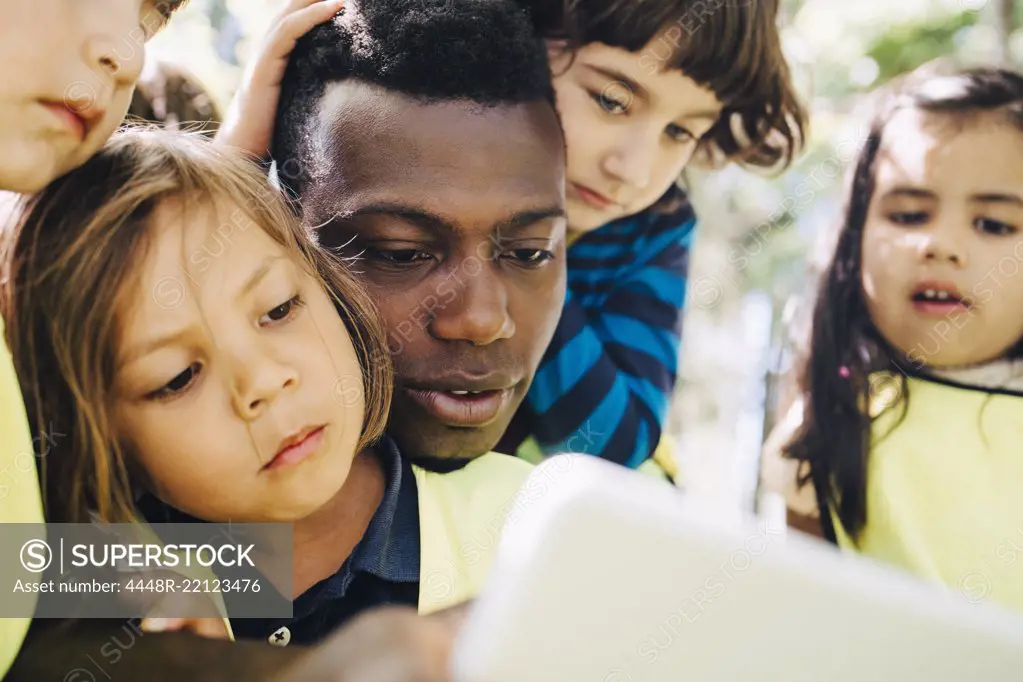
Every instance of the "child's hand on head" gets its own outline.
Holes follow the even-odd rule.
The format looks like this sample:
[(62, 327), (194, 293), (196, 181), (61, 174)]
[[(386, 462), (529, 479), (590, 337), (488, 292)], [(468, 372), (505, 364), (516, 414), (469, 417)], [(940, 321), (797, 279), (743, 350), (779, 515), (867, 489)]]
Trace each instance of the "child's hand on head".
[[(230, 635), (224, 619), (219, 615), (217, 607), (208, 596), (198, 593), (174, 593), (166, 595), (156, 606), (146, 610), (150, 615), (142, 620), (141, 629), (145, 632), (160, 632), (183, 631), (214, 639), (230, 639)], [(197, 614), (187, 617), (164, 617), (165, 613), (184, 613)]]
[(288, 0), (287, 5), (271, 24), (271, 28), (247, 69), (240, 86), (231, 104), (227, 115), (215, 138), (216, 142), (240, 148), (261, 158), (266, 156), (270, 147), (282, 80), (291, 54), (297, 41), (314, 27), (334, 17), (344, 5), (344, 0)]

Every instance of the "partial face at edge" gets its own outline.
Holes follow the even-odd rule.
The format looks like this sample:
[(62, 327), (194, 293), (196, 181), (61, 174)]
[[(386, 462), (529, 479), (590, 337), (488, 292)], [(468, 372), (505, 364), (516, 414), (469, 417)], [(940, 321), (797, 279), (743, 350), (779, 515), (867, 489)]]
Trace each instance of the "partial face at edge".
[(31, 2), (13, 0), (0, 3), (0, 23), (5, 35), (0, 51), (0, 190), (35, 192), (65, 173), (81, 165), (98, 150), (122, 122), (130, 104), (133, 90), (142, 70), (145, 40), (165, 22), (157, 8), (159, 0), (38, 0)]
[(322, 101), (316, 141), (320, 164), (302, 200), (306, 218), (323, 245), (360, 258), (356, 266), (383, 316), (396, 373), (396, 384), (388, 430), (409, 457), (468, 459), (487, 453), (496, 445), (523, 399), (560, 316), (565, 290), (564, 146), (555, 112), (546, 102), (490, 107), (460, 101), (425, 104), (365, 83), (350, 81), (332, 85)]
[(164, 203), (153, 215), (149, 229), (151, 238), (136, 290), (125, 297), (131, 307), (119, 312), (120, 333), (115, 380), (115, 415), (118, 432), (153, 486), (152, 492), (170, 505), (208, 521), (286, 522), (304, 518), (334, 497), (347, 478), (361, 432), (364, 409), (361, 372), (353, 344), (331, 298), (319, 280), (304, 271), (294, 257), (233, 205), (220, 205), (217, 211), (191, 205), (185, 213), (179, 203)]
[(640, 59), (639, 54), (594, 42), (576, 51), (573, 59), (552, 45), (551, 62), (559, 111), (566, 138), (568, 154), (567, 190), (570, 231), (589, 232), (611, 221), (650, 208), (676, 181), (696, 150), (699, 139), (716, 123), (723, 105), (712, 92), (676, 69), (662, 70)]

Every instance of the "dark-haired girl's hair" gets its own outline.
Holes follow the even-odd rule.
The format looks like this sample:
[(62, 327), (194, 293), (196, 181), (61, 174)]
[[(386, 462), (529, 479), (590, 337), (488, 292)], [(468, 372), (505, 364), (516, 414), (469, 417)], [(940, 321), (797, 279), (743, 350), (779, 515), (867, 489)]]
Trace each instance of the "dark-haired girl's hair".
[[(806, 356), (797, 378), (803, 401), (802, 424), (785, 449), (786, 456), (801, 462), (799, 485), (811, 484), (815, 487), (824, 533), (834, 540), (831, 522), (833, 513), (851, 538), (857, 538), (867, 521), (867, 465), (871, 441), (871, 418), (868, 407), (872, 396), (871, 373), (891, 369), (899, 382), (897, 395), (908, 401), (906, 375), (921, 371), (888, 344), (870, 319), (861, 283), (861, 252), (863, 232), (874, 189), (874, 172), (885, 126), (899, 110), (912, 109), (960, 117), (996, 110), (1005, 114), (1008, 122), (1023, 129), (1023, 75), (1000, 69), (976, 69), (945, 76), (908, 76), (900, 87), (885, 93), (851, 173), (843, 219), (830, 263), (822, 275), (812, 321)], [(1023, 340), (1008, 351), (1009, 358), (1023, 356)]]

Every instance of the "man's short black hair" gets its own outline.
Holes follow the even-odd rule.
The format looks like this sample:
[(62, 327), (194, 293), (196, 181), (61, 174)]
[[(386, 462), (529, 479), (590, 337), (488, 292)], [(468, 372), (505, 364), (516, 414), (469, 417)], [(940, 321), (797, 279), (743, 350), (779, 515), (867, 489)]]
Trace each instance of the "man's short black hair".
[(511, 0), (360, 0), (347, 3), (341, 14), (307, 34), (297, 44), (285, 73), (277, 115), (272, 150), (281, 182), (297, 194), (301, 194), (310, 174), (304, 171), (311, 156), (310, 126), (314, 121), (327, 84), (353, 78), (429, 103), (464, 99), (486, 107), (546, 100), (554, 107), (554, 94), (545, 45), (533, 28), (528, 12)]

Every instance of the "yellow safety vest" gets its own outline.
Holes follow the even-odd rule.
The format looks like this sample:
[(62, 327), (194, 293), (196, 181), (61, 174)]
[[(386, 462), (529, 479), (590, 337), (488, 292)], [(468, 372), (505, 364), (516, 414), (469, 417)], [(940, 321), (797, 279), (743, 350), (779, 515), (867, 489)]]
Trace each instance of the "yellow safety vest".
[(874, 392), (872, 438), (867, 480), (867, 523), (855, 544), (835, 520), (836, 535), (840, 545), (951, 587), (969, 602), (991, 601), (1023, 612), (1023, 389), (1014, 370), (998, 386), (1017, 384), (1017, 389), (954, 385), (943, 379), (907, 378), (909, 401), (902, 401), (894, 381), (886, 383), (882, 374), (871, 376), (871, 385), (884, 388)]
[[(666, 432), (662, 432), (662, 436), (650, 458), (644, 461), (636, 470), (655, 477), (672, 480), (678, 485), (680, 472), (675, 453), (675, 440)], [(516, 452), (517, 457), (531, 463), (537, 464), (543, 461), (546, 457), (535, 438), (531, 436), (521, 443)]]
[(419, 611), (424, 614), (443, 609), (475, 597), (491, 567), (501, 532), (506, 524), (524, 510), (535, 498), (527, 494), (523, 485), (534, 467), (520, 459), (497, 453), (489, 453), (473, 461), (460, 470), (447, 473), (428, 472), (418, 467), (413, 467), (418, 489), (421, 545)]
[[(44, 519), (33, 444), (23, 402), (12, 359), (6, 344), (2, 342), (4, 335), (4, 323), (0, 318), (0, 406), (0, 523), (43, 523)], [(5, 675), (19, 651), (31, 618), (0, 618), (0, 676)]]

